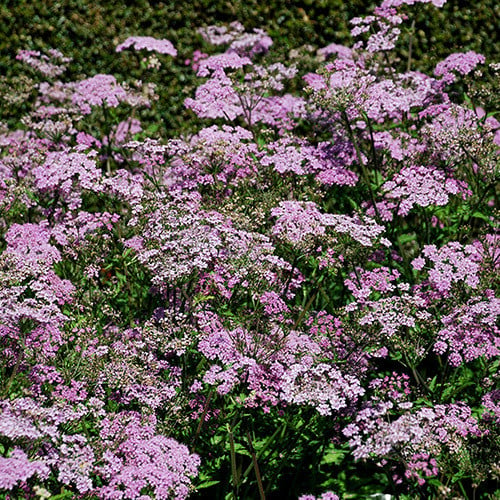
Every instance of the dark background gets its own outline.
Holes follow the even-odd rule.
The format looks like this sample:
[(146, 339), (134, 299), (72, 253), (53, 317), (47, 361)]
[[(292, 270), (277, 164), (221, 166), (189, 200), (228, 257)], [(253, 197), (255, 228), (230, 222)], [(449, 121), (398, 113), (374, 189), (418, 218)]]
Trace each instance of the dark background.
[[(136, 1), (112, 0), (99, 3), (94, 0), (30, 0), (4, 1), (0, 4), (0, 73), (5, 80), (27, 71), (14, 58), (19, 49), (42, 50), (55, 47), (74, 59), (64, 77), (67, 81), (101, 73), (112, 73), (120, 80), (129, 80), (138, 76), (138, 55), (130, 51), (115, 54), (116, 45), (132, 35), (147, 35), (171, 40), (179, 52), (178, 58), (162, 57), (163, 66), (152, 78), (161, 85), (159, 91), (161, 98), (156, 108), (165, 126), (165, 132), (169, 135), (188, 124), (192, 117), (183, 107), (184, 98), (193, 94), (196, 84), (194, 73), (187, 71), (184, 62), (195, 49), (210, 50), (196, 33), (197, 27), (239, 20), (248, 30), (258, 27), (266, 29), (274, 41), (273, 51), (281, 61), (287, 61), (290, 49), (310, 44), (318, 48), (333, 42), (350, 45), (349, 18), (369, 14), (376, 3), (357, 0), (346, 2), (339, 0), (200, 0), (164, 2), (141, 0)], [(449, 0), (441, 10), (429, 4), (419, 4), (407, 9), (415, 23), (415, 36), (413, 46), (413, 68), (430, 73), (437, 62), (453, 52), (472, 50), (484, 54), (489, 62), (497, 60), (499, 50), (498, 31), (500, 12), (500, 2), (493, 0), (469, 1)], [(406, 59), (405, 49), (401, 48), (401, 58)]]

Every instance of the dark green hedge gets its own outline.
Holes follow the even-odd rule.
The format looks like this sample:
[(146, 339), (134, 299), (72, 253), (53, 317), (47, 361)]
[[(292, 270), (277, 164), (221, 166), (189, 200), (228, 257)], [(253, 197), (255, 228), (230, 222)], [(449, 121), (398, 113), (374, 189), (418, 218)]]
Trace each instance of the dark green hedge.
[[(180, 52), (176, 61), (169, 61), (156, 76), (161, 84), (161, 99), (158, 109), (168, 131), (182, 127), (191, 117), (183, 109), (183, 98), (192, 93), (195, 85), (194, 79), (186, 75), (184, 60), (203, 43), (195, 33), (196, 28), (205, 25), (238, 20), (248, 28), (264, 27), (275, 41), (275, 48), (282, 59), (286, 60), (290, 49), (309, 44), (320, 47), (333, 42), (347, 44), (351, 42), (349, 32), (349, 18), (367, 14), (376, 3), (359, 0), (344, 1), (338, 0), (267, 0), (201, 0), (162, 2), (151, 0), (114, 0), (103, 2), (92, 0), (17, 0), (0, 4), (0, 75), (20, 74), (20, 66), (12, 63), (16, 53), (21, 48), (42, 50), (48, 48), (57, 48), (74, 59), (68, 77), (77, 78), (84, 74), (112, 73), (124, 79), (134, 78), (138, 58), (130, 52), (115, 54), (114, 47), (129, 35), (147, 35), (170, 39)], [(499, 52), (498, 32), (500, 4), (497, 0), (481, 0), (477, 2), (451, 0), (440, 10), (428, 5), (413, 6), (416, 32), (413, 52), (414, 68), (429, 72), (437, 61), (454, 51), (475, 50), (494, 60)]]

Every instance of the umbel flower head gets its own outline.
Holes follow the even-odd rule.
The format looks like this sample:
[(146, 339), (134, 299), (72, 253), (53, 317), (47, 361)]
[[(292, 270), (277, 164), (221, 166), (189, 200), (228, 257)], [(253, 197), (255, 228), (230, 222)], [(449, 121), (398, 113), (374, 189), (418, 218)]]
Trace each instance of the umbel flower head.
[(177, 51), (171, 42), (166, 39), (158, 39), (147, 36), (134, 36), (128, 38), (116, 47), (116, 52), (120, 52), (124, 50), (132, 47), (136, 50), (140, 50), (144, 49), (150, 51), (157, 52), (157, 53), (170, 55), (174, 57), (177, 55)]

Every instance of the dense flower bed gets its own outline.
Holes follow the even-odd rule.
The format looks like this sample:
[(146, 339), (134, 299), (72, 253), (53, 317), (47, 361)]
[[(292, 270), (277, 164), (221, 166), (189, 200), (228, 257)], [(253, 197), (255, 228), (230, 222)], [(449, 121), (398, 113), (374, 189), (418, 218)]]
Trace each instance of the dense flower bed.
[[(202, 37), (221, 51), (210, 56), (198, 51), (187, 71), (196, 71), (200, 84), (185, 104), (200, 121), (197, 133), (168, 140), (142, 127), (141, 113), (155, 105), (155, 88), (147, 82), (122, 82), (104, 73), (72, 82), (63, 79), (69, 59), (55, 49), (48, 54), (23, 50), (17, 57), (38, 74), (37, 99), (18, 130), (2, 129), (0, 136), (0, 347), (0, 489), (5, 498), (275, 498), (362, 498), (381, 492), (407, 498), (492, 498), (499, 493), (500, 421), (498, 298), (499, 241), (497, 212), (500, 124), (496, 119), (498, 96), (493, 90), (500, 66), (471, 51), (452, 54), (436, 66), (433, 76), (411, 70), (411, 62), (394, 58), (404, 24), (411, 21), (411, 4), (431, 3), (438, 9), (446, 0), (386, 0), (370, 15), (352, 20), (353, 48), (333, 44), (319, 51), (315, 72), (302, 72), (300, 56), (292, 66), (273, 59), (273, 41), (263, 29), (249, 32), (239, 23), (201, 29)], [(145, 51), (145, 71), (178, 54), (170, 40), (136, 36), (120, 41), (116, 52)]]

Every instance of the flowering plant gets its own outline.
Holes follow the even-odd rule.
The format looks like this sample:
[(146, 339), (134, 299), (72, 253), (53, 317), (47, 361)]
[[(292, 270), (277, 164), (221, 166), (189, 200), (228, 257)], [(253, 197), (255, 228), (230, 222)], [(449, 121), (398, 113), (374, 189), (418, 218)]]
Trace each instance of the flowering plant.
[[(499, 126), (490, 104), (468, 79), (482, 66), (497, 77), (499, 67), (475, 52), (449, 55), (430, 76), (390, 62), (414, 3), (430, 3), (439, 8), (445, 1), (385, 0), (367, 17), (353, 19), (353, 48), (333, 44), (319, 50), (314, 73), (272, 59), (273, 39), (261, 28), (248, 33), (240, 23), (202, 28), (200, 35), (221, 52), (209, 56), (199, 51), (195, 63), (199, 86), (183, 104), (199, 119), (199, 129), (188, 137), (152, 137), (142, 123), (154, 101), (154, 89), (146, 83), (132, 86), (106, 73), (70, 82), (59, 79), (71, 61), (58, 52), (21, 51), (18, 58), (41, 73), (32, 109), (21, 121), (23, 128), (0, 133), (0, 371), (0, 489), (6, 498), (184, 499), (188, 497), (245, 498), (291, 495), (302, 498), (361, 498), (382, 492), (404, 498), (491, 498), (498, 491), (500, 450), (498, 373), (500, 348), (498, 284), (499, 244), (497, 217)], [(169, 40), (134, 35), (115, 48), (153, 51), (160, 57), (177, 57), (177, 50)]]

